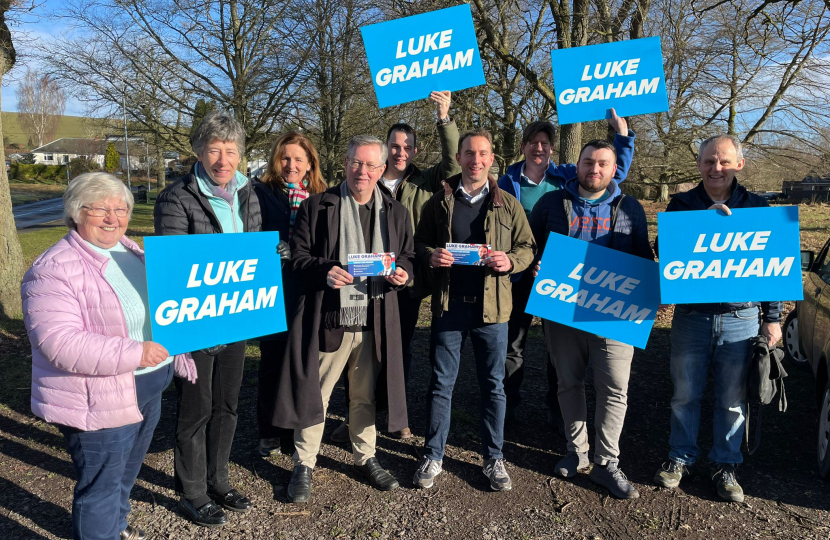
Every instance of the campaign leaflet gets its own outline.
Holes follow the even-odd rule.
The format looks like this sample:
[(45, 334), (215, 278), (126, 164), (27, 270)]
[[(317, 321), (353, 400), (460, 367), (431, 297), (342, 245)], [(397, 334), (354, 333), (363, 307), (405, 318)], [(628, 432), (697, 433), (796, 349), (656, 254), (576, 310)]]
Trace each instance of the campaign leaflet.
[(394, 274), (396, 268), (395, 263), (395, 253), (391, 252), (385, 253), (348, 254), (348, 273), (355, 277), (374, 276), (390, 276)]
[(466, 265), (485, 266), (491, 251), (491, 246), (486, 244), (446, 243), (446, 249), (454, 256), (453, 265)]

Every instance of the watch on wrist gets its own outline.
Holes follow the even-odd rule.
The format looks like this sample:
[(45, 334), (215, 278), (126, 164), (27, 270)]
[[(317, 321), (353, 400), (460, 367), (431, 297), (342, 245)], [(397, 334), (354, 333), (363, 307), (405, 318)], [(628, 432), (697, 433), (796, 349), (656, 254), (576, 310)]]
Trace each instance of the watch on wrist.
[(437, 125), (439, 125), (439, 126), (448, 124), (452, 121), (450, 115), (438, 120)]

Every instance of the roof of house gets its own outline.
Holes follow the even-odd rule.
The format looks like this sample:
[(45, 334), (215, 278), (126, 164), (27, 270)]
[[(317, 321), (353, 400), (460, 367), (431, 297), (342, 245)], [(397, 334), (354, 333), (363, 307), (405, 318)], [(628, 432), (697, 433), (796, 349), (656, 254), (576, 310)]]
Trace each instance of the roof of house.
[[(89, 155), (101, 155), (105, 154), (107, 145), (111, 142), (115, 145), (117, 151), (121, 154), (125, 154), (125, 146), (123, 140), (117, 141), (109, 141), (97, 139), (79, 138), (61, 138), (42, 146), (34, 149), (31, 153), (49, 153), (66, 154)], [(147, 148), (143, 141), (137, 141), (130, 139), (129, 146), (130, 153), (136, 156), (144, 156), (147, 152)], [(149, 145), (149, 150), (152, 155), (157, 151), (155, 145)]]

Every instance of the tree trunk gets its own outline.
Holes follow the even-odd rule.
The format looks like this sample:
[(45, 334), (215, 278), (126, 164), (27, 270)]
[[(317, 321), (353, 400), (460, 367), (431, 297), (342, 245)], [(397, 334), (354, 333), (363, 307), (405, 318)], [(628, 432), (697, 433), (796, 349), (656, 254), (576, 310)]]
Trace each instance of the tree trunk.
[(660, 184), (660, 194), (657, 200), (657, 202), (665, 202), (669, 200), (669, 188), (668, 184)]
[[(20, 286), (22, 277), (25, 272), (25, 265), (15, 225), (6, 167), (0, 165), (0, 318), (16, 318), (22, 316), (22, 308), (20, 292)], [(7, 68), (7, 57), (0, 53), (0, 83)], [(0, 163), (5, 163), (4, 147), (0, 146)], [(2, 134), (2, 120), (0, 120), (0, 134)]]
[(559, 164), (576, 163), (579, 157), (579, 151), (581, 147), (582, 127), (582, 123), (575, 123), (561, 126), (560, 131), (560, 139)]
[(156, 160), (157, 189), (160, 193), (166, 186), (166, 169), (163, 150), (161, 146), (161, 141), (157, 139), (155, 142), (157, 151), (155, 160)]

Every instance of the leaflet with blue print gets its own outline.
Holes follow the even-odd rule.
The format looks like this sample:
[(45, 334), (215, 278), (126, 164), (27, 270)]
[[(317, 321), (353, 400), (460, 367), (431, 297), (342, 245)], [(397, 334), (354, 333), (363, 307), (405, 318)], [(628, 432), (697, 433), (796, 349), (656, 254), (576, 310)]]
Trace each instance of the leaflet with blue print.
[(387, 252), (385, 253), (348, 254), (348, 273), (355, 277), (374, 276), (390, 276), (395, 274), (395, 252)]
[(658, 222), (661, 292), (661, 299), (664, 304), (736, 303), (804, 299), (800, 263), (800, 244), (798, 206), (756, 208), (731, 209), (731, 216), (719, 210), (707, 210), (658, 213)]
[(487, 244), (446, 243), (446, 248), (452, 255), (454, 259), (453, 262), (454, 265), (469, 265), (482, 266), (486, 265), (491, 252), (491, 246)]
[(165, 346), (171, 354), (184, 353), (279, 332), (286, 330), (285, 307), (281, 279), (282, 274), (278, 232), (252, 232), (233, 234), (215, 234), (145, 237), (144, 245), (153, 340)]
[(526, 312), (554, 322), (629, 344), (642, 349), (646, 346), (660, 302), (658, 265), (653, 261), (556, 233), (550, 233), (536, 278), (526, 308)]

